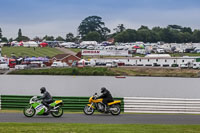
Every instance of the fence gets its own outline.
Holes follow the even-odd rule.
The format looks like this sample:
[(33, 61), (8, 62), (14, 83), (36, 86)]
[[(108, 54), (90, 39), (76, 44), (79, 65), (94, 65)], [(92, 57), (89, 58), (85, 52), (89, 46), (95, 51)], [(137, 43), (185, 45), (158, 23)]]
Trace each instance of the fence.
[[(29, 101), (32, 96), (25, 96), (9, 95), (0, 95), (0, 109), (22, 109), (28, 105), (29, 103)], [(53, 99), (59, 100), (63, 100), (64, 104), (63, 109), (69, 111), (82, 111), (85, 105), (88, 104), (89, 97), (53, 97)], [(123, 104), (123, 98), (115, 98), (115, 100), (121, 100), (122, 102), (121, 107), (122, 112), (124, 108)]]
[(1, 94), (0, 96), (0, 111), (1, 109)]
[(200, 114), (200, 99), (190, 99), (172, 98), (157, 98), (131, 97), (125, 97), (124, 100), (124, 112), (141, 113), (187, 113), (196, 114)]
[[(125, 112), (138, 113), (183, 113), (200, 114), (200, 99), (193, 99), (173, 98), (158, 98), (138, 97), (126, 97), (122, 98), (114, 98), (117, 100), (121, 100), (122, 102), (121, 106), (121, 110)], [(0, 109), (22, 109), (28, 105), (29, 101), (32, 96), (19, 96), (13, 95), (0, 95)], [(84, 107), (88, 102), (89, 97), (53, 97), (54, 99), (59, 100), (63, 100), (64, 104), (63, 109), (67, 111), (78, 111), (76, 112), (82, 111)]]

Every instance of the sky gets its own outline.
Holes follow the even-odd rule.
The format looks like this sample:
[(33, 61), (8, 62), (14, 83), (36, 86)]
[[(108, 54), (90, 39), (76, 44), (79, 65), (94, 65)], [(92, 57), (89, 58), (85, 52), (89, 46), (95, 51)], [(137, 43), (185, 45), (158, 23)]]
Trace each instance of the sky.
[(67, 33), (71, 32), (76, 35), (78, 35), (78, 27), (83, 19), (87, 18), (85, 17), (96, 15), (102, 17), (102, 21), (105, 22), (105, 26), (112, 30), (120, 24), (124, 24), (126, 28), (138, 29), (142, 24), (151, 28), (155, 26), (165, 27), (170, 24), (175, 24), (194, 29), (200, 29), (200, 0), (0, 0), (0, 27), (2, 31), (3, 36), (10, 38), (16, 38), (19, 28), (23, 29), (22, 30), (22, 34), (31, 38), (33, 38), (36, 36), (43, 37), (46, 35), (51, 35), (55, 37), (60, 36), (65, 37)]

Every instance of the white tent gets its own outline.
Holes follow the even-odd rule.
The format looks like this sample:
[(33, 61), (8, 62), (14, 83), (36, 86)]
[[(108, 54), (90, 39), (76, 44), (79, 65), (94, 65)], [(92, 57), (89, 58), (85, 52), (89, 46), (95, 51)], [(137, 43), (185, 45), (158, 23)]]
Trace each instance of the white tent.
[(81, 45), (95, 45), (99, 44), (95, 41), (84, 41), (79, 44)]
[(33, 41), (29, 41), (27, 42), (23, 42), (23, 46), (26, 47), (38, 47), (38, 43), (37, 43)]

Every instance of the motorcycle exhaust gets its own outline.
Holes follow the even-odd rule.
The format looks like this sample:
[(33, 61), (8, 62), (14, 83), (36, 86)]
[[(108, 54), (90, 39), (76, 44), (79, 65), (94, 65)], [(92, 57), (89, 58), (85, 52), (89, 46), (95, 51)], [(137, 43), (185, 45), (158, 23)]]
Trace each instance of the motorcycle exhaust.
[(53, 110), (55, 109), (49, 111), (53, 112), (57, 112), (59, 110)]
[(117, 111), (117, 109), (115, 108), (111, 108), (108, 110), (113, 111)]

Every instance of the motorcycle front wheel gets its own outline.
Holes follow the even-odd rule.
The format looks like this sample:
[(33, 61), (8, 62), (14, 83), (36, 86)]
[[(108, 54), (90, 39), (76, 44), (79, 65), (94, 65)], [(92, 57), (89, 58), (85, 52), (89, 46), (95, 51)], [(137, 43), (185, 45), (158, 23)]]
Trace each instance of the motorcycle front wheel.
[(94, 108), (87, 105), (83, 108), (85, 109), (83, 110), (86, 115), (92, 115), (94, 112)]
[(60, 107), (59, 107), (55, 110), (57, 111), (51, 111), (51, 115), (54, 117), (61, 117), (63, 114), (63, 109)]
[(120, 106), (118, 105), (113, 105), (110, 107), (114, 110), (111, 110), (111, 114), (114, 115), (119, 115), (121, 112)]
[(23, 112), (26, 117), (33, 117), (34, 116), (36, 111), (35, 110), (32, 106), (28, 106), (24, 108)]

